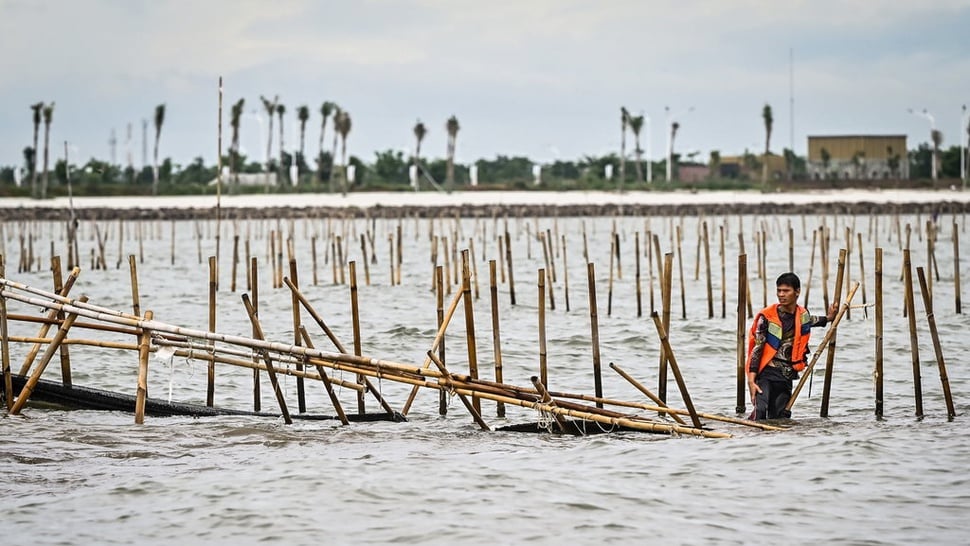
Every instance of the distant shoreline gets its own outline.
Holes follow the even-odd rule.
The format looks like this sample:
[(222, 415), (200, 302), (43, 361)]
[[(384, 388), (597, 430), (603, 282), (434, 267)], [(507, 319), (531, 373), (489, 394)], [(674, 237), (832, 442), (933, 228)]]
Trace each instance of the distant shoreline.
[[(387, 217), (612, 216), (678, 216), (755, 214), (849, 214), (962, 213), (970, 210), (970, 193), (952, 190), (860, 190), (856, 189), (774, 193), (746, 191), (660, 192), (572, 192), (504, 191), (500, 192), (408, 193), (288, 194), (223, 195), (220, 199), (220, 216), (225, 219), (258, 218)], [(137, 219), (182, 220), (215, 218), (217, 199), (213, 196), (162, 196), (153, 198), (139, 197), (80, 197), (72, 199), (75, 213), (82, 220)], [(44, 201), (19, 198), (0, 198), (0, 218), (6, 221), (31, 220), (64, 220), (70, 217), (70, 200), (62, 197)]]

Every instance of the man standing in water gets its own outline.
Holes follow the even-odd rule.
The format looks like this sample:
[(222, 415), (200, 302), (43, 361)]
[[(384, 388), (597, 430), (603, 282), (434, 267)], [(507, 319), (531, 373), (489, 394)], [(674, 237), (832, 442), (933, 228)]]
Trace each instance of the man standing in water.
[(800, 280), (794, 273), (788, 272), (778, 277), (776, 284), (778, 303), (765, 308), (756, 315), (749, 334), (749, 345), (747, 365), (748, 386), (751, 400), (755, 408), (753, 415), (756, 420), (783, 418), (790, 418), (791, 414), (786, 408), (792, 393), (792, 382), (807, 365), (808, 343), (812, 327), (824, 326), (833, 320), (838, 306), (833, 302), (829, 307), (827, 316), (815, 317), (797, 303), (800, 292)]

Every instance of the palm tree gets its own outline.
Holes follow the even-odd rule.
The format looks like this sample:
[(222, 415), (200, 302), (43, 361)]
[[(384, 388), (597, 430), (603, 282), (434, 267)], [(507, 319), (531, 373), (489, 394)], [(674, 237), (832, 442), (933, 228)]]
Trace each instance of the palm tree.
[(334, 121), (334, 134), (332, 144), (331, 163), (331, 167), (328, 180), (330, 188), (329, 189), (331, 193), (333, 190), (333, 181), (336, 164), (336, 156), (339, 132), (338, 121), (341, 117), (343, 111), (339, 106), (335, 106), (333, 115)]
[(42, 118), (42, 111), (44, 106), (44, 102), (39, 102), (30, 106), (33, 112), (33, 123), (34, 127), (33, 136), (33, 160), (29, 166), (31, 174), (31, 197), (37, 199), (37, 167), (36, 163), (38, 143), (39, 128)]
[(45, 134), (45, 145), (43, 165), (43, 175), (41, 189), (41, 199), (46, 199), (48, 183), (49, 142), (50, 127), (55, 103), (53, 102), (48, 105), (44, 106), (42, 112)]
[(245, 98), (241, 98), (231, 107), (230, 122), (232, 130), (232, 141), (230, 149), (230, 168), (233, 174), (233, 188), (238, 192), (239, 179), (238, 172), (239, 168), (238, 164), (239, 156), (239, 131), (241, 119), (244, 109)]
[(763, 108), (762, 115), (764, 122), (766, 133), (766, 141), (764, 158), (762, 168), (762, 186), (766, 188), (768, 175), (768, 158), (770, 147), (770, 141), (773, 123), (773, 118), (771, 106), (768, 103)]
[(156, 105), (154, 116), (155, 136), (154, 151), (153, 176), (152, 195), (157, 195), (159, 178), (158, 161), (158, 149), (161, 130), (164, 122), (165, 114), (165, 104)]
[(261, 95), (260, 98), (269, 118), (266, 158), (266, 179), (265, 190), (268, 194), (270, 183), (271, 162), (272, 152), (273, 128), (273, 120), (278, 100), (278, 95), (271, 101)]
[(933, 153), (931, 161), (931, 176), (933, 181), (936, 181), (938, 177), (938, 166), (940, 159), (940, 147), (943, 141), (943, 137), (942, 132), (934, 128), (931, 132), (931, 138), (933, 146)]
[(715, 179), (720, 178), (721, 157), (719, 150), (712, 150), (710, 153), (709, 166), (710, 178)]
[(446, 180), (449, 192), (454, 188), (454, 159), (456, 148), (456, 142), (457, 136), (460, 126), (457, 118), (453, 115), (446, 121), (446, 129), (448, 137), (447, 142), (447, 163)]
[(416, 170), (415, 190), (417, 191), (419, 185), (416, 179), (420, 178), (420, 156), (421, 144), (427, 133), (426, 126), (418, 119), (413, 129), (416, 140), (416, 145), (414, 158), (413, 160)]
[(823, 169), (823, 178), (828, 178), (828, 173), (831, 160), (831, 154), (827, 149), (823, 147), (820, 151), (820, 155)]
[[(675, 155), (673, 151), (676, 134), (679, 129), (679, 122), (673, 122), (671, 125), (670, 150), (670, 162), (671, 164), (667, 166), (669, 173), (674, 173), (673, 166)], [(672, 178), (673, 177), (668, 177), (668, 183)]]
[(277, 182), (281, 183), (287, 179), (287, 174), (284, 168), (284, 156), (285, 152), (284, 133), (284, 117), (286, 110), (285, 105), (278, 103), (276, 105), (276, 112), (279, 118), (279, 144), (279, 164)]
[(637, 180), (641, 182), (643, 181), (643, 175), (641, 163), (641, 157), (642, 151), (640, 147), (640, 133), (643, 127), (644, 122), (644, 118), (643, 114), (638, 116), (629, 117), (629, 125), (635, 139), (635, 154), (636, 160), (635, 164)]
[(346, 195), (348, 183), (347, 174), (347, 159), (346, 150), (347, 136), (351, 130), (352, 124), (349, 114), (345, 111), (341, 111), (335, 119), (335, 125), (336, 131), (341, 135), (342, 179), (342, 193)]
[(625, 177), (625, 137), (628, 124), (630, 120), (630, 116), (628, 111), (625, 107), (621, 107), (621, 143), (618, 185), (618, 189), (622, 189)]
[[(318, 153), (318, 169), (320, 173), (320, 178), (322, 181), (323, 163), (323, 149), (326, 124), (328, 119), (336, 107), (335, 103), (328, 101), (324, 101), (321, 106), (320, 111), (322, 118), (321, 129), (319, 138)], [(332, 168), (332, 158), (331, 156), (331, 170)]]
[[(305, 140), (305, 134), (306, 124), (309, 118), (310, 114), (308, 106), (304, 105), (298, 106), (297, 115), (300, 125), (300, 138), (299, 153), (295, 159), (295, 163), (299, 169), (299, 167), (304, 158)], [(298, 180), (299, 178), (299, 170), (298, 171)]]

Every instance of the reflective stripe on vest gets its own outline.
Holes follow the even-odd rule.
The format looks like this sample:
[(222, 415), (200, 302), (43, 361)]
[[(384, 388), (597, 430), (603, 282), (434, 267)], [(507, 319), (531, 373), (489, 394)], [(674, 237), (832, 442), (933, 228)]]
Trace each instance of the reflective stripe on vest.
[[(759, 373), (771, 362), (780, 347), (783, 340), (783, 328), (778, 312), (778, 303), (761, 311), (755, 318), (749, 332), (749, 338), (748, 361), (755, 346), (755, 336), (758, 324), (759, 318), (763, 318), (767, 323), (765, 342), (758, 368)], [(805, 367), (805, 357), (811, 330), (811, 316), (805, 308), (798, 305), (795, 314), (794, 335), (791, 359), (792, 367), (797, 371), (802, 371)]]

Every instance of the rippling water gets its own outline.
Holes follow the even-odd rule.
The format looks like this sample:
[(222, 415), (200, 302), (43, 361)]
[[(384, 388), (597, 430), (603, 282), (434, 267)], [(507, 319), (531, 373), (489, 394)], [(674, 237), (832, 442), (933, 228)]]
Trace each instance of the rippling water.
[[(626, 543), (631, 542), (720, 543), (965, 544), (970, 491), (965, 464), (970, 455), (966, 423), (968, 378), (967, 314), (955, 314), (951, 217), (943, 217), (936, 253), (941, 279), (934, 279), (935, 313), (958, 416), (948, 422), (933, 349), (917, 287), (917, 312), (925, 418), (915, 419), (909, 331), (902, 313), (901, 255), (890, 217), (880, 217), (878, 231), (869, 236), (869, 218), (826, 217), (837, 250), (847, 224), (863, 234), (868, 301), (872, 301), (875, 238), (885, 250), (885, 419), (874, 418), (873, 368), (874, 322), (857, 309), (840, 327), (829, 418), (819, 418), (822, 358), (810, 398), (804, 391), (794, 409), (796, 421), (789, 432), (767, 433), (714, 423), (710, 427), (735, 434), (731, 440), (710, 440), (630, 433), (577, 437), (480, 431), (453, 398), (446, 417), (438, 416), (436, 393), (421, 391), (406, 423), (340, 423), (248, 417), (150, 418), (136, 427), (130, 414), (26, 408), (21, 416), (5, 416), (0, 425), (0, 481), (7, 539), (48, 544), (189, 543)], [(582, 235), (585, 225), (591, 261), (596, 264), (599, 329), (606, 396), (639, 401), (643, 397), (604, 365), (613, 361), (655, 390), (659, 340), (651, 319), (646, 259), (641, 257), (644, 317), (636, 317), (633, 231), (656, 230), (663, 252), (671, 251), (671, 226), (683, 222), (686, 319), (681, 318), (679, 282), (675, 258), (671, 342), (696, 406), (702, 411), (734, 415), (738, 225), (743, 226), (755, 308), (764, 298), (755, 267), (755, 217), (709, 218), (715, 318), (708, 319), (704, 261), (696, 280), (698, 219), (661, 218), (511, 219), (517, 303), (511, 307), (507, 283), (499, 287), (505, 381), (525, 386), (538, 371), (536, 270), (543, 265), (541, 246), (527, 236), (539, 229), (566, 236), (570, 309), (566, 312), (563, 256), (556, 251), (555, 310), (546, 310), (550, 388), (592, 393), (590, 329)], [(377, 258), (368, 287), (358, 266), (364, 354), (419, 364), (436, 330), (427, 221), (403, 221), (403, 284), (389, 285), (387, 236), (398, 222), (376, 221)], [(145, 261), (138, 266), (142, 305), (163, 322), (205, 329), (208, 273), (198, 260), (194, 223), (178, 223), (176, 265), (169, 264), (169, 224), (145, 225)], [(348, 286), (334, 285), (322, 242), (333, 228), (355, 241), (369, 225), (296, 221), (293, 231), (304, 291), (347, 347), (352, 343)], [(503, 222), (464, 220), (459, 240), (474, 238), (481, 298), (474, 304), (480, 374), (491, 375), (493, 363), (486, 259), (498, 258), (494, 234)], [(130, 352), (73, 346), (74, 383), (134, 393), (137, 357)], [(260, 314), (269, 339), (291, 341), (290, 293), (270, 288), (265, 234), (276, 223), (236, 225), (260, 260)], [(106, 271), (84, 270), (73, 293), (106, 307), (130, 308), (128, 271), (114, 267), (118, 257), (117, 224), (101, 225), (110, 231)], [(204, 362), (153, 359), (149, 390), (154, 397), (203, 402), (206, 371)], [(228, 292), (233, 229), (228, 223), (222, 237), (218, 331), (248, 335), (250, 327), (238, 295)], [(219, 368), (216, 404), (243, 409), (251, 408), (249, 371)], [(768, 279), (788, 269), (787, 225), (784, 217), (768, 219)], [(459, 310), (446, 338), (451, 370), (467, 370), (464, 320)], [(796, 269), (807, 282), (813, 229), (824, 219), (807, 218), (808, 232), (795, 220)], [(608, 295), (610, 232), (615, 221), (620, 234), (623, 276)], [(14, 239), (7, 240), (9, 277), (36, 286), (49, 286), (48, 272), (16, 273)], [(508, 407), (508, 419), (496, 419), (494, 406), (483, 400), (483, 413), (492, 426), (537, 420), (533, 411)], [(726, 248), (726, 318), (722, 318), (718, 227), (724, 225)], [(310, 384), (306, 402), (312, 413), (332, 413), (323, 388)], [(393, 406), (400, 409), (410, 389), (387, 381), (376, 382)], [(913, 217), (913, 266), (926, 264), (926, 241)], [(817, 252), (809, 308), (821, 311), (820, 269)], [(311, 286), (310, 236), (318, 234), (318, 286)], [(60, 249), (59, 230), (47, 227), (35, 244), (46, 251), (51, 238)], [(435, 222), (436, 233), (453, 239), (454, 220)], [(123, 253), (139, 253), (129, 223)], [(215, 252), (209, 225), (202, 243), (204, 256)], [(295, 381), (283, 379), (284, 393), (294, 407)], [(263, 410), (275, 408), (268, 384), (263, 384)], [(853, 248), (850, 279), (859, 278), (858, 250)], [(673, 377), (667, 390), (675, 405), (681, 401)], [(87, 257), (96, 243), (87, 235), (80, 254)], [(349, 259), (360, 260), (359, 243), (349, 245)], [(343, 390), (340, 399), (351, 408), (355, 393)], [(44, 377), (58, 379), (54, 364)], [(963, 258), (962, 279), (970, 278)], [(18, 332), (33, 335), (34, 325)]]

